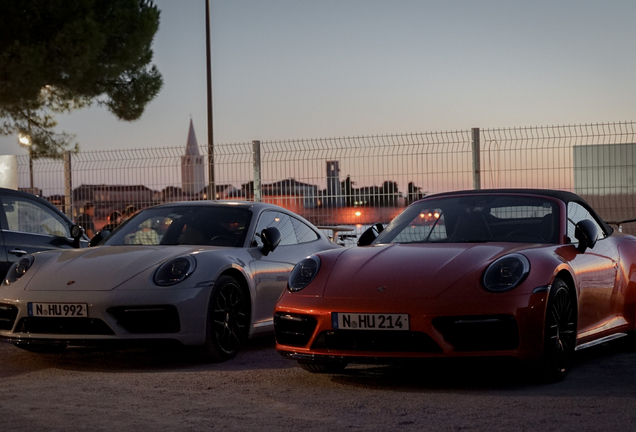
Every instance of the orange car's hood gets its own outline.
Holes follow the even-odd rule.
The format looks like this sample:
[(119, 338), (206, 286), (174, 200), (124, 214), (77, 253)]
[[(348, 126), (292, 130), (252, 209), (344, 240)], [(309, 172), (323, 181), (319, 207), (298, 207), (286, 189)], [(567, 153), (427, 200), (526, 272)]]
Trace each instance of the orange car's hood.
[(402, 244), (382, 245), (349, 249), (340, 255), (332, 269), (323, 294), (326, 298), (371, 298), (381, 295), (381, 291), (388, 291), (403, 298), (435, 298), (467, 274), (478, 267), (484, 267), (494, 259), (514, 248), (511, 244), (493, 243), (473, 244)]

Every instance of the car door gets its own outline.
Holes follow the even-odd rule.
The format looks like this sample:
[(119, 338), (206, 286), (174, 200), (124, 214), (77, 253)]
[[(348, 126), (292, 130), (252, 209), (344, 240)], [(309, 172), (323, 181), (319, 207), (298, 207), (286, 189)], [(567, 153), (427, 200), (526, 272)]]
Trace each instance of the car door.
[(252, 270), (257, 291), (256, 295), (255, 308), (253, 312), (255, 327), (270, 325), (273, 321), (273, 311), (276, 303), (286, 286), (289, 274), (297, 262), (315, 251), (311, 243), (319, 238), (318, 234), (301, 221), (285, 213), (277, 211), (263, 211), (257, 223), (256, 233), (260, 233), (264, 228), (275, 227), (281, 232), (281, 242), (274, 251), (265, 256), (261, 251), (262, 243), (257, 234), (253, 240), (257, 246), (250, 249), (250, 253), (252, 257)]
[(616, 298), (617, 291), (619, 287), (617, 283), (617, 273), (619, 265), (619, 258), (618, 251), (612, 240), (587, 208), (577, 202), (569, 202), (568, 207), (568, 237), (575, 242), (575, 227), (577, 223), (584, 219), (590, 220), (596, 224), (598, 232), (597, 242), (594, 248), (589, 248), (583, 253), (576, 253), (571, 263), (575, 271), (579, 293), (579, 308), (578, 325), (579, 335), (605, 329), (611, 324)]
[(44, 250), (60, 248), (72, 248), (73, 240), (71, 236), (71, 224), (60, 214), (37, 200), (31, 198), (27, 195), (3, 193), (0, 197), (1, 208), (0, 215), (0, 232), (3, 240), (0, 267), (0, 273), (4, 276), (10, 265), (24, 255)]

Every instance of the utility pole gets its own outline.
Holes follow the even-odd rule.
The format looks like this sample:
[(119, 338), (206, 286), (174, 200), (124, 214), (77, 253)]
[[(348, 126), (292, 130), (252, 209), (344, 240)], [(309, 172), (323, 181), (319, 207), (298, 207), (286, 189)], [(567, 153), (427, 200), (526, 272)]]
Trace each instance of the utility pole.
[(210, 0), (206, 0), (206, 6), (205, 10), (206, 20), (206, 55), (207, 77), (207, 113), (208, 135), (208, 175), (209, 179), (208, 186), (208, 200), (216, 200), (214, 161), (214, 146), (213, 123), (212, 83), (211, 56), (210, 25)]

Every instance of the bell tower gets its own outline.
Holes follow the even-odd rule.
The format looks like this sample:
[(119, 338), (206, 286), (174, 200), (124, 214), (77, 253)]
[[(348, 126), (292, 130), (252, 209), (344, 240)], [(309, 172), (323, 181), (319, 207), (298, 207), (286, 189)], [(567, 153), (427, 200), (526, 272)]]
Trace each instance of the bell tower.
[(192, 120), (191, 119), (190, 123), (188, 136), (185, 155), (181, 157), (182, 190), (186, 194), (193, 195), (202, 191), (205, 186), (205, 172), (204, 157), (200, 155), (197, 142)]

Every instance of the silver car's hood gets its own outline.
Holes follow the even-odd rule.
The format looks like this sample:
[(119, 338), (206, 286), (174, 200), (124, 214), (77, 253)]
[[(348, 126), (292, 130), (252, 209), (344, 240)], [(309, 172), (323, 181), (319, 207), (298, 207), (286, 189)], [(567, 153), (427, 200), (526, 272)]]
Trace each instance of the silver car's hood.
[(33, 268), (26, 274), (31, 277), (25, 289), (31, 291), (106, 291), (114, 289), (123, 283), (151, 267), (156, 266), (170, 258), (190, 253), (198, 249), (192, 246), (107, 246), (86, 249), (53, 251), (36, 255), (36, 260)]

